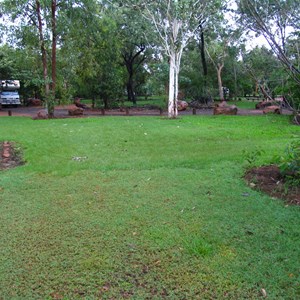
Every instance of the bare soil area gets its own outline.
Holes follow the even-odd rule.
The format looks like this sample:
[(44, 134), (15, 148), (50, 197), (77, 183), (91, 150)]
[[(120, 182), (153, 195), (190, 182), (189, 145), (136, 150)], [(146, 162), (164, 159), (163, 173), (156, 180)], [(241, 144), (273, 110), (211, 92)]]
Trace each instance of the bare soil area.
[(0, 170), (4, 170), (16, 167), (17, 166), (24, 164), (21, 153), (20, 149), (16, 147), (15, 143), (6, 141), (0, 143), (0, 155), (1, 153), (0, 160)]
[(275, 165), (271, 165), (269, 166), (265, 166), (254, 168), (250, 170), (245, 174), (245, 178), (247, 182), (251, 187), (255, 189), (263, 192), (271, 196), (276, 198), (283, 199), (287, 204), (300, 205), (300, 187), (293, 187), (295, 188), (288, 187), (283, 177), (280, 173), (279, 168)]

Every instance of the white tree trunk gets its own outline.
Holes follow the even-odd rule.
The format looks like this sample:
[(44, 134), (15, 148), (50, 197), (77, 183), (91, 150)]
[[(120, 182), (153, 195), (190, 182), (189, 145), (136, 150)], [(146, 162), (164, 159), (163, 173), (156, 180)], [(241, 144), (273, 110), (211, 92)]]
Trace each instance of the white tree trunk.
[(183, 49), (185, 47), (181, 47), (177, 53), (175, 49), (174, 50), (173, 48), (169, 55), (170, 62), (169, 77), (169, 91), (168, 112), (168, 117), (171, 118), (176, 118), (178, 115), (178, 108), (177, 104), (179, 89), (179, 78), (180, 66)]
[(176, 56), (175, 52), (172, 52), (170, 56), (169, 78), (169, 91), (168, 110), (168, 117), (171, 118), (176, 118), (178, 114), (177, 105), (178, 85), (178, 74), (176, 66)]
[(201, 22), (206, 19), (207, 11), (206, 7), (208, 6), (209, 1), (191, 0), (180, 1), (178, 0), (156, 1), (137, 1), (137, 5), (128, 0), (124, 2), (135, 8), (140, 8), (142, 15), (149, 21), (160, 40), (162, 46), (170, 61), (169, 78), (168, 117), (171, 118), (176, 118), (178, 114), (177, 104), (178, 92), (179, 91), (178, 82), (181, 58), (183, 50), (198, 29)]

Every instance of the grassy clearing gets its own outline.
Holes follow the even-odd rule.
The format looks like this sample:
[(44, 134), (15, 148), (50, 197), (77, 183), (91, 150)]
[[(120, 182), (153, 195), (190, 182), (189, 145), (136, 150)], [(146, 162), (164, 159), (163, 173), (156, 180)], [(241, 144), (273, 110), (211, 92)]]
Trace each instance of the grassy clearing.
[(270, 299), (296, 299), (300, 297), (299, 274), (300, 223), (298, 207), (287, 207), (281, 202), (248, 188), (241, 178), (245, 169), (243, 150), (254, 151), (258, 147), (266, 151), (256, 163), (269, 163), (275, 153), (281, 152), (294, 136), (300, 134), (299, 127), (290, 125), (287, 118), (282, 116), (232, 117), (209, 117), (187, 116), (176, 120), (148, 117), (113, 117), (35, 121), (24, 118), (4, 117), (0, 119), (1, 140), (13, 140), (23, 147), (26, 165), (0, 173), (0, 261), (0, 299), (123, 299), (258, 299), (263, 296), (261, 290), (265, 289)]
[[(146, 98), (147, 97), (139, 96), (141, 97), (137, 97), (137, 100), (136, 107), (140, 107), (151, 106), (162, 108), (166, 108), (167, 104), (167, 100), (166, 96), (150, 96)], [(132, 101), (127, 101), (127, 98), (124, 98), (124, 101), (115, 102), (111, 104), (113, 108), (122, 106), (127, 107), (132, 107), (133, 105)], [(104, 104), (102, 100), (98, 99), (97, 98), (96, 103), (95, 102), (96, 107), (104, 107)], [(81, 102), (86, 104), (88, 105), (92, 105), (92, 100), (90, 99), (82, 99)]]
[(242, 100), (244, 101), (228, 101), (228, 104), (232, 105), (236, 105), (238, 108), (245, 109), (255, 109), (255, 105), (259, 102), (255, 102), (247, 100)]

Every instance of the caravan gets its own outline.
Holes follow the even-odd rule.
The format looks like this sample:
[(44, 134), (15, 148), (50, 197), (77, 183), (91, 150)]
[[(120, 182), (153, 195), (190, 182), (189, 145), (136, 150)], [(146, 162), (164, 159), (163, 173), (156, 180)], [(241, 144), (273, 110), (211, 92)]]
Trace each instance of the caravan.
[(18, 91), (20, 88), (20, 81), (18, 80), (0, 80), (0, 104), (3, 105), (21, 105), (20, 98)]

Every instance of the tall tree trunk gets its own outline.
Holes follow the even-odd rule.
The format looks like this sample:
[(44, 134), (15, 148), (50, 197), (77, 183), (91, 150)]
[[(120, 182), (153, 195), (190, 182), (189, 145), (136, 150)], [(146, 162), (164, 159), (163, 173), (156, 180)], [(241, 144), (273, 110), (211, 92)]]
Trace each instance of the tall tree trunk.
[(56, 18), (57, 1), (56, 0), (52, 0), (51, 10), (52, 14), (52, 20), (51, 18), (52, 24), (52, 82), (51, 89), (53, 94), (55, 94), (56, 88), (56, 59), (57, 43)]
[(205, 40), (203, 28), (202, 24), (200, 24), (200, 40), (199, 47), (201, 59), (202, 69), (203, 67), (204, 85), (204, 89), (206, 92), (207, 86), (207, 79), (208, 71), (206, 59), (205, 52)]
[(107, 96), (104, 96), (103, 99), (104, 105), (104, 109), (109, 109), (109, 101)]
[(51, 20), (52, 40), (52, 55), (51, 59), (52, 67), (52, 73), (51, 92), (50, 96), (48, 100), (48, 113), (50, 118), (54, 118), (54, 112), (56, 88), (56, 55), (57, 45), (56, 18), (57, 1), (56, 0), (52, 0), (51, 5)]
[(145, 59), (144, 55), (139, 61), (139, 57), (146, 48), (145, 45), (142, 44), (137, 46), (140, 49), (135, 53), (134, 54), (134, 49), (131, 50), (126, 52), (122, 55), (128, 73), (127, 88), (127, 93), (128, 101), (132, 101), (135, 106), (136, 104), (136, 96), (134, 90), (134, 78), (136, 71)]
[(43, 25), (41, 13), (41, 8), (40, 1), (38, 0), (36, 0), (36, 11), (38, 20), (38, 24), (39, 38), (41, 50), (42, 59), (43, 71), (43, 77), (44, 81), (45, 95), (46, 99), (48, 98), (50, 89), (49, 87), (48, 76), (47, 57), (47, 56), (44, 37), (43, 32)]
[(224, 66), (224, 64), (222, 63), (218, 63), (216, 68), (217, 70), (218, 87), (219, 91), (219, 96), (221, 101), (222, 101), (226, 100), (224, 98), (224, 94), (222, 82), (222, 75), (221, 77), (222, 70)]
[(235, 63), (233, 69), (234, 67), (234, 97), (237, 97), (238, 91), (237, 75), (237, 69)]
[(171, 118), (176, 118), (178, 114), (177, 105), (177, 98), (176, 89), (178, 92), (178, 80), (176, 66), (176, 56), (175, 52), (172, 52), (170, 56), (170, 60), (169, 81), (169, 91), (168, 110), (168, 117)]
[(168, 110), (168, 114), (169, 118), (176, 118), (178, 113), (177, 111), (177, 107), (175, 91), (175, 76), (176, 72), (175, 67), (175, 53), (172, 53), (171, 57), (170, 58), (170, 62), (169, 81), (169, 93)]
[(135, 106), (136, 104), (136, 98), (134, 90), (133, 81), (133, 72), (130, 72), (128, 69), (128, 76), (127, 87), (127, 91), (128, 101), (134, 102), (133, 103)]
[(168, 118), (176, 118), (178, 115), (178, 108), (177, 103), (179, 88), (179, 78), (180, 64), (183, 50), (184, 46), (181, 46), (178, 50), (178, 46), (176, 45), (177, 41), (178, 32), (180, 27), (180, 21), (179, 23), (176, 18), (173, 23), (173, 33), (172, 38), (173, 42), (170, 47), (169, 52), (170, 65), (169, 68), (169, 89), (168, 112)]

